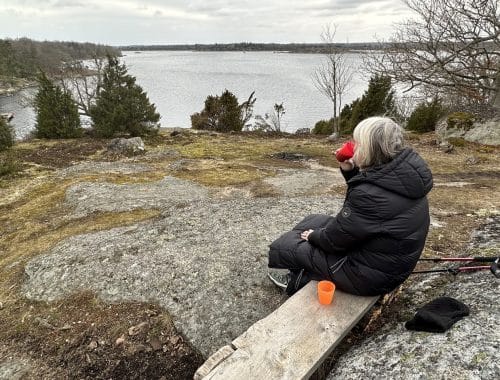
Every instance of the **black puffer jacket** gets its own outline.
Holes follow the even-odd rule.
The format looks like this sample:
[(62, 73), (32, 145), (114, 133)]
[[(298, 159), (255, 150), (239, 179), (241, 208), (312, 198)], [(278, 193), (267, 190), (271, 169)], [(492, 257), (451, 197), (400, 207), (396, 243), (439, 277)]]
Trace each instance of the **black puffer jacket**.
[(364, 295), (375, 295), (387, 293), (403, 282), (412, 272), (423, 249), (430, 222), (428, 204), (426, 196), (433, 186), (431, 172), (420, 156), (412, 150), (408, 148), (401, 152), (389, 163), (363, 171), (355, 170), (343, 173), (347, 181), (348, 186), (346, 198), (341, 212), (335, 217), (330, 218), (324, 227), (316, 230), (309, 237), (309, 242), (327, 254), (336, 257), (345, 256), (341, 266), (332, 268), (332, 279), (340, 288), (355, 294)]

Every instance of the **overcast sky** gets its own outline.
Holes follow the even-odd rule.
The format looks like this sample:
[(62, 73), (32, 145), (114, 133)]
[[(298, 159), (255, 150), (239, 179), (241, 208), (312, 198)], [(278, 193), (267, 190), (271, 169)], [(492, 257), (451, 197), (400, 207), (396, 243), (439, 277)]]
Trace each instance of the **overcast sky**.
[(407, 10), (401, 0), (256, 0), (249, 1), (233, 0), (33, 0), (0, 0), (0, 38), (9, 38), (27, 37), (39, 40), (66, 40), (95, 42), (116, 45), (139, 44), (217, 43), (242, 42), (319, 42), (321, 30), (325, 24), (334, 23), (338, 25), (336, 40), (340, 42), (356, 42), (373, 41), (377, 38), (386, 38), (391, 34), (392, 24), (408, 17)]

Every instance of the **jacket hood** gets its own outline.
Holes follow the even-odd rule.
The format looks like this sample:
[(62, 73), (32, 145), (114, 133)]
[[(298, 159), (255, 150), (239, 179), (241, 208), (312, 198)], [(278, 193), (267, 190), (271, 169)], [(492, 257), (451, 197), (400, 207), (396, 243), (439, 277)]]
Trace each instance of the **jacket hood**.
[(409, 198), (416, 199), (423, 197), (432, 189), (433, 184), (432, 173), (423, 159), (414, 151), (410, 148), (406, 148), (395, 156), (393, 160), (386, 164), (373, 167), (359, 173), (348, 181), (349, 185), (357, 184), (361, 182), (369, 183)]

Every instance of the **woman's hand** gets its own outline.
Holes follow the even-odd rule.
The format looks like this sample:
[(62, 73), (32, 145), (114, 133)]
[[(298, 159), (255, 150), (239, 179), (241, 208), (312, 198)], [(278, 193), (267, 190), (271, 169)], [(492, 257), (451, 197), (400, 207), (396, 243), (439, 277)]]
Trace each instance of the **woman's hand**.
[(340, 168), (344, 171), (350, 171), (354, 169), (355, 165), (353, 160), (351, 157), (351, 159), (341, 162), (339, 162), (339, 164)]
[(301, 233), (301, 238), (304, 240), (308, 241), (308, 239), (309, 235), (314, 231), (311, 229), (304, 231)]

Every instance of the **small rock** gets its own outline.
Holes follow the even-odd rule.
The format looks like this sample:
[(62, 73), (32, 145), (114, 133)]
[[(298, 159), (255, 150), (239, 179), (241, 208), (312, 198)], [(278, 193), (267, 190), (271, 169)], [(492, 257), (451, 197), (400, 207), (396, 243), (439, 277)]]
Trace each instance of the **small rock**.
[(333, 133), (329, 136), (326, 139), (331, 142), (337, 141), (339, 138), (339, 134), (335, 132)]
[(162, 344), (158, 337), (155, 337), (151, 338), (149, 343), (150, 343), (151, 348), (155, 351), (161, 350), (162, 348)]
[(473, 156), (471, 156), (467, 158), (465, 162), (468, 165), (475, 165), (479, 163), (480, 161), (477, 157)]
[(454, 146), (451, 144), (445, 141), (446, 142), (442, 142), (439, 146), (442, 152), (443, 151), (445, 153), (450, 153), (454, 150)]
[(441, 222), (431, 217), (431, 219), (430, 224), (432, 228), (443, 228), (446, 224), (447, 223)]
[(178, 160), (169, 164), (168, 168), (171, 170), (176, 171), (182, 171), (187, 170), (187, 167), (189, 163), (189, 161), (185, 159), (182, 159)]
[(143, 322), (135, 326), (133, 326), (128, 329), (128, 333), (130, 336), (134, 336), (146, 331), (149, 327), (149, 325), (147, 322)]
[(133, 154), (146, 151), (143, 140), (139, 137), (135, 137), (130, 139), (122, 138), (116, 138), (111, 140), (107, 147), (108, 151), (119, 153), (128, 154), (132, 153)]
[[(128, 349), (128, 352), (130, 355), (134, 355), (138, 353), (144, 352), (148, 352), (148, 347), (144, 346), (146, 345), (138, 344), (133, 344), (135, 345), (131, 345)], [(149, 348), (149, 350), (150, 352), (151, 348)]]
[(93, 349), (92, 350), (97, 348), (98, 346), (98, 342), (94, 340), (93, 340), (89, 343), (88, 347), (89, 349)]
[(146, 315), (150, 317), (155, 316), (158, 314), (157, 311), (149, 309), (148, 308), (145, 312)]
[(170, 343), (175, 346), (176, 345), (180, 342), (181, 342), (181, 338), (179, 336), (175, 335), (176, 336), (171, 336), (169, 339)]
[(125, 336), (124, 335), (120, 336), (120, 337), (116, 339), (115, 344), (117, 346), (122, 345), (125, 341)]

